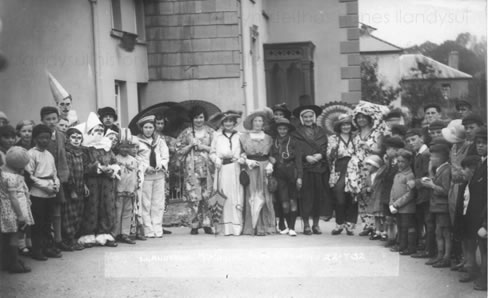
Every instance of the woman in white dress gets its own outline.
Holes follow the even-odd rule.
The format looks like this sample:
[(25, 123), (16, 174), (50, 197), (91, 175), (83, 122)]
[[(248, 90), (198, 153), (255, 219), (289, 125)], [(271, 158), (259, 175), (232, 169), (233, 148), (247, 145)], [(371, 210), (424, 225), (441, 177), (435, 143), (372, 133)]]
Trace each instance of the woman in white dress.
[(215, 165), (215, 181), (214, 188), (217, 187), (227, 198), (224, 204), (222, 217), (219, 225), (217, 228), (217, 233), (222, 233), (225, 235), (239, 235), (242, 233), (243, 215), (243, 188), (239, 181), (240, 165), (238, 162), (241, 154), (241, 147), (239, 139), (239, 133), (234, 129), (237, 123), (237, 119), (241, 117), (240, 112), (230, 111), (218, 114), (220, 118), (221, 130), (217, 131), (212, 142), (210, 156)]

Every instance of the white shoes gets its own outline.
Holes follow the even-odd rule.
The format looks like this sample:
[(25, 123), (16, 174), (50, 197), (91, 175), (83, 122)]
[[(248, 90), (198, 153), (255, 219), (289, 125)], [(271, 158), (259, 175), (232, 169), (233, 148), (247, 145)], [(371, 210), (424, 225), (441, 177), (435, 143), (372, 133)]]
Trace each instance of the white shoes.
[(296, 234), (295, 230), (291, 230), (291, 229), (288, 231), (288, 235), (293, 237), (297, 236), (297, 232)]
[(285, 230), (280, 231), (281, 236), (282, 235), (285, 235), (289, 233), (289, 229), (287, 228), (283, 229)]

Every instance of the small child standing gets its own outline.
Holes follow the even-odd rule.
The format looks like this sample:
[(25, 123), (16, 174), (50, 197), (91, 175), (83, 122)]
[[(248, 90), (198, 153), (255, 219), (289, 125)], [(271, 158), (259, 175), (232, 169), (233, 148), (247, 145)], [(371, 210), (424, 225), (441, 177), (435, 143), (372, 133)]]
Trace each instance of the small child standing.
[(138, 187), (138, 177), (139, 165), (135, 157), (131, 156), (129, 153), (134, 144), (131, 133), (126, 127), (121, 130), (121, 138), (118, 147), (118, 154), (116, 155), (117, 163), (120, 167), (120, 179), (117, 183), (116, 190), (116, 199), (115, 201), (116, 215), (113, 233), (118, 241), (129, 244), (135, 244), (135, 241), (129, 238), (130, 232), (131, 221), (133, 214), (133, 203), (136, 198), (136, 194)]
[[(132, 209), (133, 211), (131, 221), (130, 233), (131, 239), (134, 239), (143, 241), (147, 240), (145, 236), (143, 224), (142, 219), (142, 213), (141, 205), (142, 191), (143, 179), (144, 175), (142, 174), (144, 166), (138, 162), (138, 182), (137, 189), (135, 193), (135, 197), (133, 201)], [(139, 144), (136, 138), (133, 135), (133, 146), (130, 147), (129, 152), (129, 156), (136, 158), (139, 150)]]
[(400, 149), (397, 153), (397, 157), (398, 173), (395, 175), (393, 185), (390, 196), (390, 210), (392, 214), (397, 214), (397, 226), (399, 242), (399, 246), (392, 247), (391, 251), (400, 253), (400, 255), (409, 255), (416, 252), (416, 240), (415, 217), (415, 198), (412, 190), (408, 185), (408, 181), (414, 180), (414, 176), (410, 166), (412, 158), (412, 153), (404, 149)]
[[(370, 155), (364, 159), (364, 166), (368, 173), (365, 179), (365, 184), (362, 190), (361, 195), (361, 200), (366, 207), (366, 212), (373, 214), (375, 201), (377, 197), (375, 191), (375, 185), (377, 173), (379, 168), (383, 167), (383, 161), (380, 156), (376, 155)], [(384, 230), (384, 218), (385, 217), (378, 213), (374, 217), (374, 233), (370, 236), (370, 240), (386, 239), (386, 234)]]
[(85, 170), (87, 166), (87, 157), (81, 145), (83, 140), (82, 132), (76, 128), (69, 128), (66, 133), (67, 140), (66, 149), (66, 156), (70, 172), (68, 181), (63, 188), (65, 192), (65, 201), (62, 205), (62, 235), (64, 247), (70, 250), (81, 250), (85, 247), (78, 243), (75, 239), (79, 231), (82, 219), (84, 207), (84, 198), (88, 196), (89, 192), (85, 180)]
[(61, 253), (48, 246), (48, 242), (50, 237), (52, 218), (51, 211), (56, 203), (56, 195), (60, 187), (60, 182), (58, 178), (54, 158), (47, 148), (51, 140), (52, 130), (44, 124), (40, 124), (34, 127), (32, 136), (36, 145), (28, 151), (30, 158), (30, 163), (25, 167), (32, 181), (31, 192), (32, 212), (35, 222), (31, 229), (32, 233), (32, 258), (36, 260), (45, 261), (49, 257), (57, 258), (61, 257)]
[(423, 186), (432, 189), (432, 195), (430, 203), (430, 210), (435, 219), (436, 228), (437, 256), (429, 260), (425, 265), (431, 265), (436, 268), (441, 268), (450, 267), (451, 245), (451, 225), (448, 207), (448, 193), (450, 188), (451, 178), (451, 165), (448, 163), (450, 150), (448, 146), (443, 144), (437, 144), (430, 147), (431, 155), (430, 160), (433, 168), (436, 168), (435, 173), (433, 178), (422, 178), (421, 182)]
[(24, 232), (26, 227), (35, 223), (30, 209), (28, 196), (29, 196), (28, 190), (23, 177), (23, 170), (30, 160), (27, 150), (21, 147), (13, 147), (7, 151), (6, 158), (6, 164), (2, 169), (1, 173), (0, 192), (0, 224), (3, 241), (2, 242), (2, 248), (3, 252), (2, 257), (3, 268), (7, 269), (10, 273), (24, 273), (32, 271), (22, 261), (18, 259), (18, 252), (19, 238), (24, 238)]

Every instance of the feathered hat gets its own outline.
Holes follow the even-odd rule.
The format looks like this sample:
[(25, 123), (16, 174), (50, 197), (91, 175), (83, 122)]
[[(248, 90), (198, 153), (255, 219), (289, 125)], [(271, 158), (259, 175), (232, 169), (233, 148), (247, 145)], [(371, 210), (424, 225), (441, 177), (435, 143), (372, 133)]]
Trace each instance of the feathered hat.
[(72, 97), (56, 79), (50, 72), (46, 70), (47, 76), (48, 76), (48, 80), (50, 87), (51, 92), (56, 103), (64, 99), (69, 98), (71, 99)]

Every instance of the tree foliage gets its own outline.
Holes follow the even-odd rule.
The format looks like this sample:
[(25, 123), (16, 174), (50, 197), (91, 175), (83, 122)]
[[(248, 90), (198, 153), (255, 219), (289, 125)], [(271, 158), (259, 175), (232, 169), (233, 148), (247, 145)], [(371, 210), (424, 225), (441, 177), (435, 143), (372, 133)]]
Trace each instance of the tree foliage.
[(366, 60), (361, 62), (361, 94), (362, 100), (368, 101), (379, 104), (386, 105), (388, 106), (392, 101), (396, 100), (400, 92), (400, 88), (394, 88), (390, 86), (386, 86), (377, 76), (377, 63)]

